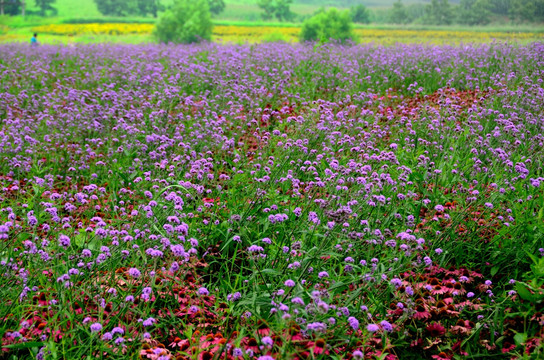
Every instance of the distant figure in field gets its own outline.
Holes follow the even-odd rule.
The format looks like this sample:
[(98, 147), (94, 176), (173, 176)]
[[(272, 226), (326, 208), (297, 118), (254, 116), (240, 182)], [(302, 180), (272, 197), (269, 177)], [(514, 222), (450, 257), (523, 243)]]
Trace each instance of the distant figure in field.
[(37, 46), (38, 44), (37, 35), (38, 37), (37, 33), (34, 33), (32, 38), (31, 39), (31, 46)]

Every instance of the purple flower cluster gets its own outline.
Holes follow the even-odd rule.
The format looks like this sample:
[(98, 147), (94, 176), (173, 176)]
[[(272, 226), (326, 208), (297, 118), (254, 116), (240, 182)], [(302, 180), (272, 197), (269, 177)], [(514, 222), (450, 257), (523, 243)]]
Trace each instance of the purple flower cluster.
[[(7, 246), (0, 267), (5, 285), (6, 303), (17, 304), (3, 341), (10, 344), (33, 339), (45, 344), (56, 341), (55, 329), (65, 325), (56, 314), (74, 313), (73, 325), (99, 336), (110, 350), (137, 339), (153, 344), (172, 340), (164, 324), (186, 325), (187, 321), (218, 332), (225, 316), (241, 334), (255, 336), (258, 341), (237, 340), (224, 346), (234, 355), (270, 359), (281, 343), (275, 336), (289, 334), (307, 340), (313, 333), (331, 340), (345, 331), (371, 336), (389, 336), (398, 330), (403, 320), (455, 314), (475, 302), (494, 307), (500, 294), (492, 287), (509, 286), (510, 299), (517, 296), (507, 279), (494, 278), (475, 286), (475, 276), (468, 271), (452, 275), (459, 253), (488, 267), (482, 254), (516, 251), (544, 254), (537, 246), (540, 234), (527, 233), (541, 217), (543, 138), (542, 44), (512, 46), (507, 44), (450, 46), (404, 45), (400, 46), (271, 44), (220, 46), (212, 43), (186, 46), (139, 45), (40, 46), (39, 52), (16, 44), (0, 45), (0, 154), (0, 238)], [(448, 294), (441, 311), (428, 312), (429, 303)], [(458, 249), (476, 240), (481, 253), (465, 253)], [(417, 284), (417, 274), (448, 275)], [(15, 319), (28, 319), (48, 314), (23, 327)], [(356, 347), (348, 349), (355, 359), (366, 356)], [(265, 317), (276, 334), (262, 329)], [(336, 346), (321, 346), (326, 358)], [(479, 306), (466, 313), (477, 320)]]

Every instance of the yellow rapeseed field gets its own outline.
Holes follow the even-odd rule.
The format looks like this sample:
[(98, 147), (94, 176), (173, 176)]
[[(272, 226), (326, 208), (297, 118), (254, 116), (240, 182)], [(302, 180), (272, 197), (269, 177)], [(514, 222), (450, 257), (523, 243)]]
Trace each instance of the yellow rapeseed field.
[[(443, 30), (414, 30), (364, 29), (354, 29), (357, 42), (374, 42), (382, 44), (392, 44), (398, 42), (404, 42), (408, 43), (415, 42), (444, 43), (475, 42), (488, 42), (494, 39), (499, 41), (510, 40), (518, 40), (527, 41), (544, 39), (544, 34), (530, 33), (487, 32)], [(244, 42), (283, 41), (294, 42), (299, 40), (300, 27), (252, 26), (218, 25), (213, 28), (213, 37), (215, 41), (224, 42)], [(154, 24), (106, 23), (92, 23), (90, 24), (54, 24), (34, 27), (33, 31), (46, 34), (65, 35), (72, 36), (88, 34), (120, 35), (131, 34), (151, 34)]]
[[(355, 40), (361, 42), (375, 42), (383, 44), (390, 44), (398, 42), (422, 42), (439, 43), (480, 42), (488, 42), (494, 40), (500, 41), (509, 40), (540, 40), (544, 39), (544, 34), (528, 33), (489, 32), (467, 31), (439, 30), (400, 30), (378, 29), (354, 29)], [(300, 27), (247, 26), (215, 26), (213, 32), (215, 40), (226, 42), (245, 42), (277, 41), (279, 40), (292, 42), (299, 40)]]
[(88, 24), (53, 24), (34, 27), (33, 31), (41, 33), (60, 35), (68, 35), (72, 36), (86, 34), (103, 34), (114, 35), (137, 34), (150, 34), (154, 26), (153, 24), (141, 24), (119, 23), (90, 23)]
[(371, 29), (355, 29), (354, 32), (360, 42), (370, 42), (375, 41), (381, 43), (408, 42), (436, 42), (440, 43), (449, 42), (486, 42), (494, 40), (502, 41), (507, 40), (526, 40), (542, 38), (543, 34), (527, 33), (488, 32), (466, 31), (438, 30), (393, 30)]
[(236, 42), (245, 41), (250, 42), (273, 41), (287, 41), (292, 42), (298, 40), (300, 29), (299, 27), (283, 27), (261, 26), (215, 26), (213, 29), (214, 38), (219, 41), (226, 42)]

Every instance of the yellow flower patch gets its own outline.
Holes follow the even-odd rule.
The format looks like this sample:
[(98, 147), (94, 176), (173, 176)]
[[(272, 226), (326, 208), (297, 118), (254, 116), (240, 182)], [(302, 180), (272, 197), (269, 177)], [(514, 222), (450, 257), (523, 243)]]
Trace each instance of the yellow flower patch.
[(153, 24), (141, 24), (119, 23), (91, 23), (89, 24), (53, 24), (34, 27), (32, 30), (39, 33), (73, 36), (77, 35), (90, 34), (124, 35), (127, 34), (150, 34), (154, 26)]

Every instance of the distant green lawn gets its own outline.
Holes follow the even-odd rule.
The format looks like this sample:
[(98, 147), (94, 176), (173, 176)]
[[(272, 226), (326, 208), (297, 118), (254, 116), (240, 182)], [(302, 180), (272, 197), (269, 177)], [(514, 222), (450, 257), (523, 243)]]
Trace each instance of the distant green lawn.
[[(63, 18), (95, 18), (104, 16), (98, 10), (94, 0), (56, 0), (55, 7), (58, 11), (57, 16)], [(226, 0), (227, 5), (224, 12), (218, 18), (222, 20), (244, 20), (255, 21), (260, 20), (261, 9), (256, 5), (256, 0)], [(317, 4), (310, 4), (306, 3), (298, 4), (296, 3), (292, 5), (291, 10), (297, 14), (304, 15), (310, 14), (316, 11), (324, 3), (336, 4), (338, 7), (342, 7), (343, 1), (335, 1), (319, 2), (318, 0)], [(34, 6), (34, 2), (30, 2), (32, 6), (29, 6), (28, 10), (35, 11), (39, 10)], [(173, 0), (163, 0), (162, 4), (166, 5), (170, 4)]]
[[(85, 17), (101, 17), (102, 15), (98, 10), (94, 1), (92, 0), (57, 0), (53, 5), (58, 11), (57, 16), (62, 17), (78, 18)], [(31, 10), (37, 11), (38, 9), (35, 5), (35, 1), (26, 1), (29, 5), (27, 10)]]

